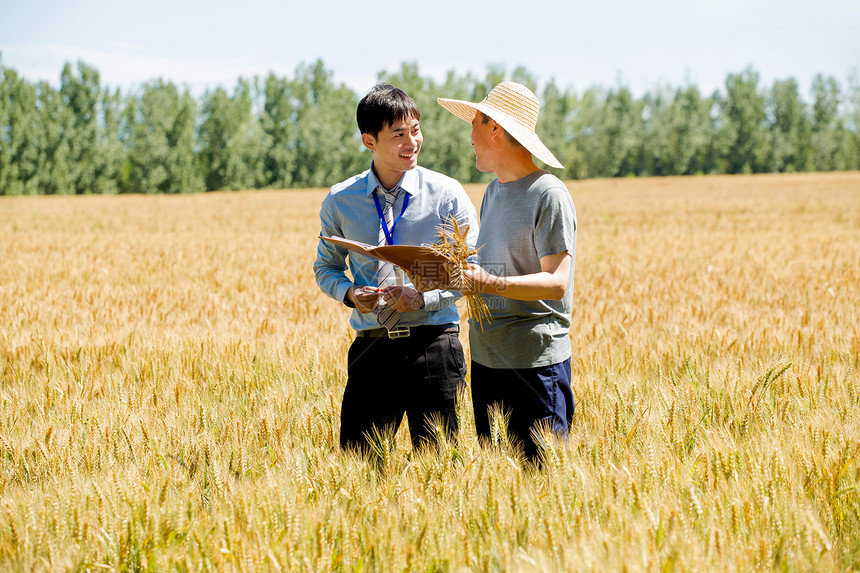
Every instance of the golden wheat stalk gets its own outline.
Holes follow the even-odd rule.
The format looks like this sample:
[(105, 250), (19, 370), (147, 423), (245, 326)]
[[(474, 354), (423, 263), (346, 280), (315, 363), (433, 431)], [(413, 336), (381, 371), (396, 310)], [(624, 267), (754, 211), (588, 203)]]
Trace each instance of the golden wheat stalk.
[(483, 329), (483, 320), (490, 322), (491, 318), (488, 307), (480, 295), (472, 291), (472, 286), (469, 279), (464, 275), (463, 270), (467, 268), (468, 258), (478, 253), (478, 249), (471, 248), (468, 244), (466, 239), (469, 231), (469, 225), (460, 225), (456, 218), (452, 216), (437, 228), (438, 238), (436, 243), (428, 247), (433, 253), (443, 256), (446, 260), (445, 269), (451, 278), (451, 283), (454, 288), (463, 292), (469, 318)]

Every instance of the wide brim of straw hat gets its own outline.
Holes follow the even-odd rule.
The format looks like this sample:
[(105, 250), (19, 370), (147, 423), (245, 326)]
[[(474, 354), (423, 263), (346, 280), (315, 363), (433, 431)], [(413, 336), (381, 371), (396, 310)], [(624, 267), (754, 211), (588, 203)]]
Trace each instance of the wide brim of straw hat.
[[(446, 98), (436, 98), (439, 104), (456, 116), (471, 124), (478, 110), (495, 121), (539, 160), (552, 167), (563, 168), (563, 166), (536, 134), (534, 127), (536, 123), (539, 105), (533, 94), (523, 86), (520, 87), (531, 97), (522, 97), (519, 93), (499, 89), (513, 84), (507, 82), (497, 86), (483, 102), (478, 103)], [(493, 95), (498, 89), (500, 93), (493, 97)], [(501, 107), (511, 111), (504, 111)]]

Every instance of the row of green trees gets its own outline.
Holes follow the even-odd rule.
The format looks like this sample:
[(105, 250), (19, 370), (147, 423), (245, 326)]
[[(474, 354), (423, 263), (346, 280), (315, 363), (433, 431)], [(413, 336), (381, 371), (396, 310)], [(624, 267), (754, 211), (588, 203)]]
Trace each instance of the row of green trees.
[[(326, 187), (367, 167), (370, 154), (361, 146), (353, 114), (361, 95), (336, 82), (321, 61), (297, 67), (293, 78), (269, 74), (266, 78), (240, 79), (231, 91), (215, 87), (198, 98), (170, 82), (154, 80), (127, 94), (102, 85), (98, 71), (83, 62), (63, 66), (58, 89), (47, 82), (30, 82), (0, 62), (0, 195), (115, 193), (172, 193), (255, 188)], [(529, 85), (543, 101), (539, 133), (566, 168), (557, 174), (564, 178), (850, 170), (860, 169), (860, 82), (854, 74), (844, 91), (835, 77), (816, 76), (811, 83), (811, 102), (805, 101), (796, 80), (787, 78), (762, 87), (758, 73), (750, 68), (728, 76), (723, 89), (706, 96), (696, 86), (662, 87), (637, 98), (627, 87), (591, 87), (580, 93), (549, 82), (541, 86), (527, 70), (490, 67), (483, 78), (449, 72), (442, 82), (421, 76), (416, 64), (404, 64), (396, 73), (382, 73), (379, 78), (406, 89), (420, 106), (425, 140), (421, 163), (468, 183), (487, 179), (475, 169), (467, 126), (434, 102), (438, 95), (478, 101), (498, 82), (508, 78)]]

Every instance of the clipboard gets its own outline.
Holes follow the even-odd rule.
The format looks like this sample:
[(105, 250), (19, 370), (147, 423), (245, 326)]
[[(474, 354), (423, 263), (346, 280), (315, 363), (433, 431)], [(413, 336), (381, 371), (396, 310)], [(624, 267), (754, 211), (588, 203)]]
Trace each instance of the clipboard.
[(320, 235), (320, 239), (343, 247), (353, 252), (359, 253), (374, 259), (390, 263), (398, 266), (405, 270), (414, 271), (434, 269), (438, 272), (445, 272), (445, 264), (450, 261), (444, 256), (435, 252), (430, 247), (411, 245), (373, 245), (340, 237), (328, 237)]

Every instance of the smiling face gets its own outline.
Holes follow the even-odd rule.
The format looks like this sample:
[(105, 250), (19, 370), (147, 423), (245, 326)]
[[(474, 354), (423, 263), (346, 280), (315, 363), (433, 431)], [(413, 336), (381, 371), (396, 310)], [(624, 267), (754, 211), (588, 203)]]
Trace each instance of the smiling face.
[(362, 135), (362, 143), (373, 152), (373, 161), (374, 171), (381, 184), (387, 189), (392, 189), (398, 182), (405, 172), (416, 167), (418, 156), (423, 140), (419, 120), (408, 116), (405, 120), (384, 125), (375, 137), (367, 132)]

